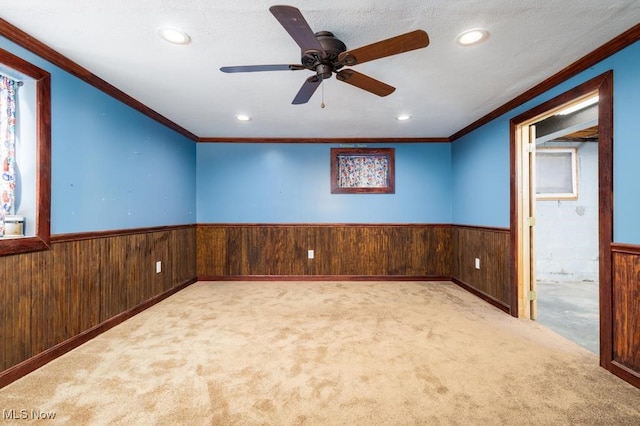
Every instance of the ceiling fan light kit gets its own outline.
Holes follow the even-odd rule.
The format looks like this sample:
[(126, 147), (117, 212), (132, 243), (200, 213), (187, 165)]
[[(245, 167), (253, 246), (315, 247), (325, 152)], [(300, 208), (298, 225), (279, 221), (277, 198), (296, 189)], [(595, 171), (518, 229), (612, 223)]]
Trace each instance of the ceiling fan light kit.
[(295, 6), (271, 6), (270, 11), (301, 49), (301, 64), (256, 65), (230, 66), (220, 68), (221, 72), (232, 73), (268, 71), (285, 71), (308, 70), (314, 72), (312, 76), (306, 79), (291, 104), (302, 104), (307, 103), (323, 80), (329, 78), (335, 73), (338, 80), (349, 84), (379, 96), (386, 96), (394, 92), (395, 88), (373, 78), (346, 67), (426, 47), (430, 43), (427, 33), (422, 30), (417, 30), (368, 45), (352, 50), (348, 50), (345, 44), (329, 31), (321, 31), (314, 33), (299, 10)]

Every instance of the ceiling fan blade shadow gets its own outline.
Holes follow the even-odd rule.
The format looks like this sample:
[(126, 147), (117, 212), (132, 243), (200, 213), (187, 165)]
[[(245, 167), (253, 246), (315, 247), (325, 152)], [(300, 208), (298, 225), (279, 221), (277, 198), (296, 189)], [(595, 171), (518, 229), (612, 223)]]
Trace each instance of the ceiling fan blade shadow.
[(303, 52), (313, 50), (322, 53), (323, 49), (307, 22), (301, 13), (300, 10), (292, 6), (273, 6), (269, 8), (270, 11), (299, 46)]
[(338, 57), (338, 61), (343, 63), (348, 66), (359, 64), (373, 60), (427, 47), (429, 43), (429, 38), (426, 32), (422, 30), (416, 30), (411, 32), (387, 39), (352, 50), (341, 53)]
[(229, 66), (221, 67), (220, 71), (227, 73), (256, 72), (267, 71), (301, 70), (305, 68), (301, 65), (289, 64), (275, 64), (273, 65), (257, 65), (235, 66)]
[(346, 69), (336, 73), (336, 78), (339, 80), (357, 87), (364, 90), (382, 97), (389, 95), (395, 91), (395, 88), (380, 81), (353, 70), (351, 69)]
[(315, 92), (321, 83), (322, 81), (317, 75), (313, 75), (305, 81), (295, 97), (292, 102), (294, 105), (307, 103), (311, 97)]

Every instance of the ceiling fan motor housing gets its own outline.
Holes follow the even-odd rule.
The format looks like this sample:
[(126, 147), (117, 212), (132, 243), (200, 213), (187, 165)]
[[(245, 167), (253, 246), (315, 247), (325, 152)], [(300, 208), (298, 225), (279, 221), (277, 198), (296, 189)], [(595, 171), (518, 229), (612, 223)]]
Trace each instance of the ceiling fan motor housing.
[(351, 69), (341, 69), (370, 61), (426, 47), (429, 43), (428, 34), (423, 30), (417, 30), (386, 39), (348, 51), (346, 45), (332, 33), (328, 31), (313, 32), (306, 21), (300, 10), (293, 6), (279, 5), (269, 7), (270, 11), (301, 49), (301, 64), (293, 64), (256, 65), (221, 67), (220, 71), (228, 73), (270, 71), (308, 70), (315, 73), (305, 80), (302, 86), (293, 100), (292, 104), (304, 104), (309, 100), (324, 79), (330, 78), (334, 71), (338, 80), (382, 97), (393, 93), (395, 88), (375, 79)]
[(301, 64), (306, 68), (315, 71), (320, 78), (325, 79), (331, 77), (332, 72), (336, 71), (344, 66), (338, 62), (338, 58), (339, 54), (347, 50), (346, 45), (340, 40), (335, 37), (333, 33), (326, 31), (315, 32), (315, 35), (323, 49), (322, 53), (316, 50), (306, 50), (302, 52)]

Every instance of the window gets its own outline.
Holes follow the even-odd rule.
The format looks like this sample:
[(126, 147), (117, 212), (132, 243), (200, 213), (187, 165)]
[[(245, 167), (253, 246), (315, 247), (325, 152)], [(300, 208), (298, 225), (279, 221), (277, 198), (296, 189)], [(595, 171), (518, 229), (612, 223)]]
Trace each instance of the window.
[[(13, 179), (13, 199), (8, 202), (10, 206), (10, 232), (0, 237), (0, 255), (5, 255), (47, 249), (50, 241), (50, 176), (51, 172), (50, 91), (50, 74), (30, 63), (0, 48), (0, 74), (22, 84), (16, 84), (15, 115), (15, 128), (10, 131), (15, 131), (15, 147), (12, 158), (14, 173), (5, 177), (7, 181)], [(0, 170), (9, 169), (8, 159)], [(7, 200), (11, 196), (3, 194), (3, 199)], [(24, 223), (19, 222), (24, 216)], [(4, 113), (1, 117), (8, 117)]]
[(577, 179), (577, 150), (574, 148), (549, 148), (536, 150), (536, 198), (542, 200), (574, 200), (578, 198)]

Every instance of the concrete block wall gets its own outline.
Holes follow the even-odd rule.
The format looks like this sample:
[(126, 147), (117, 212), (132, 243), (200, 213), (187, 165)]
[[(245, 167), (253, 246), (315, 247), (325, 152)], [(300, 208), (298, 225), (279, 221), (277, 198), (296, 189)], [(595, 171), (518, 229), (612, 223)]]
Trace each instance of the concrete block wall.
[(572, 143), (549, 142), (544, 146), (555, 147), (577, 147), (578, 175), (578, 198), (574, 200), (537, 200), (536, 205), (536, 224), (535, 229), (537, 264), (537, 278), (541, 281), (561, 282), (572, 281), (598, 281), (598, 154), (598, 144), (593, 142)]

